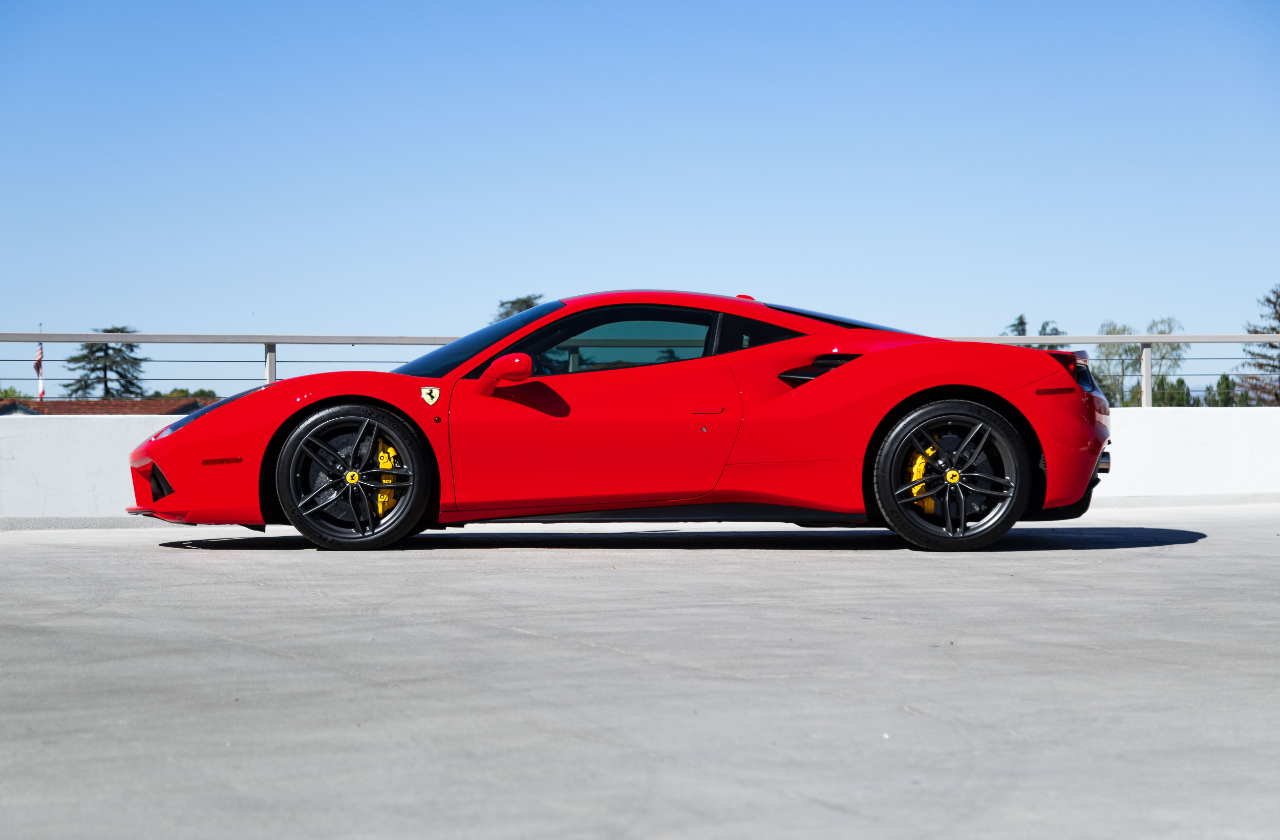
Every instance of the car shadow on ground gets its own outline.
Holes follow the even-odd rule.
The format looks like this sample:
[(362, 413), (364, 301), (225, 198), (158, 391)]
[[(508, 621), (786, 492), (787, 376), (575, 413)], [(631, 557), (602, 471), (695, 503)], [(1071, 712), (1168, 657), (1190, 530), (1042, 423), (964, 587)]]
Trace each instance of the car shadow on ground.
[[(605, 533), (527, 532), (497, 533), (429, 532), (406, 540), (386, 550), (405, 551), (514, 549), (587, 549), (642, 550), (646, 549), (727, 550), (742, 549), (792, 551), (885, 551), (918, 550), (890, 531), (870, 528), (797, 531), (680, 531), (660, 529)], [(1078, 551), (1159, 547), (1191, 544), (1206, 538), (1206, 534), (1184, 529), (1132, 527), (1023, 527), (1014, 530), (985, 551), (1005, 552)], [(298, 534), (234, 538), (192, 539), (161, 543), (162, 547), (192, 550), (281, 551), (318, 549)]]

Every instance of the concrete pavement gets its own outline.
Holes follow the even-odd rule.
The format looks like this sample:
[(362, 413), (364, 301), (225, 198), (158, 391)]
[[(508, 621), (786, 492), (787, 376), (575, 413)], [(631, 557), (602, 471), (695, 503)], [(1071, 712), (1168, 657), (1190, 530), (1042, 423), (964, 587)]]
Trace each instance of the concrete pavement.
[(0, 837), (1031, 837), (1275, 837), (1280, 818), (1280, 504), (1231, 507), (1104, 510), (1075, 523), (1023, 525), (987, 554), (941, 555), (913, 551), (887, 532), (737, 526), (479, 526), (416, 538), (403, 550), (364, 554), (319, 553), (284, 527), (262, 536), (232, 528), (0, 532)]

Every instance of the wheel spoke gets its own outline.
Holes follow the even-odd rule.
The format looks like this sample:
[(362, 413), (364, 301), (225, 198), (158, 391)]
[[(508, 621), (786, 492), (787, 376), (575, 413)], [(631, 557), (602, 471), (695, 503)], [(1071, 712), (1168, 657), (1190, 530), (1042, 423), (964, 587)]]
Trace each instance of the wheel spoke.
[(378, 429), (377, 424), (369, 419), (365, 419), (356, 434), (346, 468), (350, 470), (362, 471), (373, 449), (372, 442), (369, 451), (362, 458), (360, 454), (360, 446), (366, 432), (372, 424), (372, 431), (375, 436)]
[(325, 509), (342, 498), (342, 494), (340, 490), (330, 498), (324, 501), (319, 502), (309, 510), (300, 510), (300, 513), (305, 516), (309, 516)]
[(932, 490), (920, 494), (909, 499), (900, 500), (898, 504), (905, 505), (909, 505), (916, 501), (928, 498), (934, 497), (940, 492), (946, 489), (949, 485), (943, 483)]
[[(910, 437), (910, 441), (925, 459), (943, 468), (951, 468), (951, 458), (937, 442), (930, 440), (922, 430), (915, 430)], [(925, 444), (922, 448), (919, 436), (923, 436)], [(933, 448), (934, 454), (930, 455), (928, 450)]]
[(364, 526), (357, 508), (355, 497), (356, 485), (348, 485), (346, 495), (348, 504), (352, 513), (354, 529), (359, 536), (364, 536)]
[(358, 485), (353, 485), (353, 490), (357, 491), (362, 503), (365, 512), (366, 520), (369, 524), (369, 533), (373, 534), (376, 528), (374, 520), (374, 515), (369, 500), (368, 494)]
[(944, 529), (948, 536), (954, 536), (954, 529), (950, 510), (951, 492), (951, 485), (945, 485), (947, 491), (944, 497), (941, 501), (943, 507), (944, 517)]
[(984, 489), (961, 482), (961, 486), (970, 491), (999, 498), (1012, 498), (1013, 493)]
[(925, 476), (918, 480), (909, 483), (895, 490), (893, 495), (897, 496), (908, 490), (919, 486), (925, 484), (931, 480), (940, 479), (944, 477), (936, 474)]
[[(341, 480), (336, 478), (327, 481), (296, 504), (300, 510), (309, 502), (318, 495), (330, 489)], [(340, 494), (334, 494), (336, 498)]]
[(979, 428), (983, 429), (983, 434), (981, 439), (973, 449), (969, 456), (960, 467), (956, 467), (962, 472), (970, 467), (980, 456), (983, 449), (990, 435), (990, 428), (980, 424), (974, 428), (961, 446), (957, 453), (957, 459), (961, 458), (966, 447), (973, 437)]
[(396, 482), (386, 483), (361, 480), (360, 486), (378, 490), (391, 489), (398, 490), (412, 488), (413, 482)]
[(1015, 482), (1011, 479), (989, 475), (981, 473), (972, 472), (962, 474), (962, 479), (978, 479), (995, 482), (1006, 486), (1010, 488), (1014, 488)]
[(412, 477), (413, 473), (411, 469), (396, 467), (388, 468), (375, 468), (364, 471), (361, 475), (362, 479), (375, 475), (392, 475), (408, 477)]
[(954, 488), (957, 496), (959, 497), (958, 511), (959, 515), (958, 536), (964, 536), (966, 526), (965, 497), (958, 484)]
[[(329, 473), (340, 473), (344, 471), (345, 460), (324, 443), (313, 437), (308, 437), (301, 443), (301, 448), (308, 453), (319, 467)], [(332, 460), (328, 463), (324, 462), (326, 458)]]

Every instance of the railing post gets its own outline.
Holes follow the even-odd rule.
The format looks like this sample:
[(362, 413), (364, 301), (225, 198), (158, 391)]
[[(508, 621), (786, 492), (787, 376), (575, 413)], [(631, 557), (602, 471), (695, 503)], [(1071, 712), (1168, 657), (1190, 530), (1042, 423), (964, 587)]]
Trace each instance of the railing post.
[(1150, 343), (1142, 344), (1141, 366), (1142, 386), (1142, 408), (1149, 408), (1153, 406), (1152, 348)]
[(277, 380), (276, 369), (277, 353), (276, 344), (272, 343), (264, 344), (265, 356), (265, 383), (270, 384)]

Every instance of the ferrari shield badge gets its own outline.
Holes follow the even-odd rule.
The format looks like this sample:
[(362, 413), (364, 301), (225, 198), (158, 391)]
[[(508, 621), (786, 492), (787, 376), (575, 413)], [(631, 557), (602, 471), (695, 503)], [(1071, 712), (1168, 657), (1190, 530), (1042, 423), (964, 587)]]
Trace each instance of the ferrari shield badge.
[(436, 387), (423, 387), (421, 390), (421, 396), (428, 405), (434, 405), (438, 400), (440, 393), (440, 389)]

